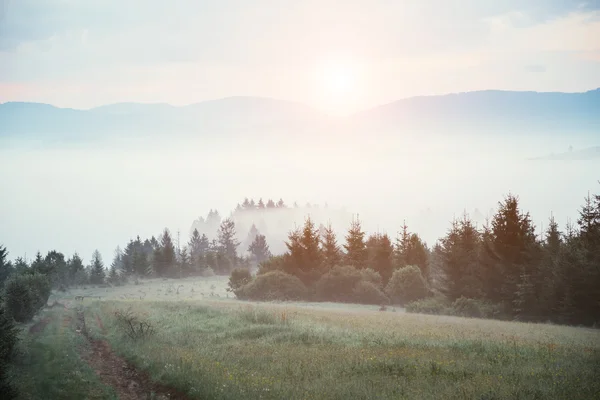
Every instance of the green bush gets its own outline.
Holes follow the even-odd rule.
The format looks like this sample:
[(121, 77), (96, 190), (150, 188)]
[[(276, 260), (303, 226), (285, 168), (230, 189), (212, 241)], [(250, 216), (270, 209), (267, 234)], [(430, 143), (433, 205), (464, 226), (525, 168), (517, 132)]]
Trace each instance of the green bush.
[(481, 318), (489, 318), (498, 317), (500, 313), (499, 307), (491, 303), (484, 300), (468, 298), (462, 296), (455, 300), (452, 305), (452, 311), (454, 315), (466, 317)]
[(14, 355), (18, 337), (18, 331), (14, 323), (13, 319), (8, 316), (4, 307), (0, 303), (0, 393), (2, 393), (2, 398), (10, 399), (15, 397), (16, 395), (10, 383), (8, 376), (8, 367)]
[(444, 297), (438, 296), (434, 296), (414, 301), (407, 304), (405, 306), (406, 311), (412, 313), (432, 314), (437, 315), (452, 315), (453, 313), (449, 303)]
[(368, 269), (364, 269), (360, 270), (361, 278), (364, 281), (370, 282), (374, 284), (377, 288), (382, 288), (383, 282), (381, 275), (378, 272), (371, 268), (366, 268)]
[(415, 266), (407, 266), (393, 272), (392, 276), (386, 287), (385, 291), (393, 303), (404, 304), (424, 298), (428, 295), (429, 291), (426, 283), (419, 268)]
[(355, 286), (353, 290), (353, 301), (363, 304), (372, 304), (376, 305), (389, 304), (389, 300), (387, 296), (380, 290), (378, 286), (372, 282), (363, 280), (358, 282)]
[(315, 291), (316, 299), (320, 301), (347, 302), (354, 302), (354, 289), (358, 282), (362, 281), (363, 277), (360, 271), (351, 266), (335, 266), (321, 277), (315, 284)]
[(248, 283), (237, 290), (236, 296), (241, 299), (245, 299), (266, 301), (279, 300), (283, 301), (292, 300), (306, 300), (308, 297), (308, 291), (305, 285), (296, 277), (280, 271), (272, 271), (267, 273), (259, 275)]
[(32, 274), (20, 274), (14, 275), (4, 283), (4, 304), (7, 314), (16, 321), (21, 323), (30, 321), (38, 310), (45, 306), (50, 294), (50, 283), (46, 277), (37, 273)]
[(227, 290), (236, 293), (240, 288), (248, 283), (252, 280), (252, 276), (248, 268), (235, 268), (232, 272), (230, 276)]
[(259, 268), (257, 274), (260, 275), (265, 274), (272, 271), (285, 271), (285, 262), (286, 260), (284, 255), (280, 255), (278, 256), (274, 256), (260, 263)]

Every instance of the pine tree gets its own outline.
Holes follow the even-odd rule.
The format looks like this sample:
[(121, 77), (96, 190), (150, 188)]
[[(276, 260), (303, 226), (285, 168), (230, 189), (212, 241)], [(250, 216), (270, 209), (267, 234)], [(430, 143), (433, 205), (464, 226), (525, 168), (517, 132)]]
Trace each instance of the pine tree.
[(190, 256), (188, 253), (187, 248), (184, 247), (180, 252), (179, 255), (178, 264), (179, 274), (179, 278), (182, 278), (184, 276), (188, 276), (191, 270), (192, 264)]
[(395, 251), (395, 268), (402, 268), (408, 266), (409, 264), (406, 258), (407, 258), (408, 251), (410, 244), (410, 236), (411, 236), (405, 221), (403, 222), (402, 230), (399, 234), (396, 240)]
[(165, 228), (160, 239), (160, 246), (154, 250), (153, 260), (154, 264), (153, 266), (154, 272), (160, 276), (171, 276), (175, 274), (176, 258), (176, 254), (175, 249), (169, 230)]
[(262, 210), (263, 209), (265, 208), (265, 205), (262, 199), (263, 198), (260, 198), (258, 204), (257, 203), (257, 208)]
[(341, 251), (337, 243), (336, 233), (333, 230), (331, 223), (329, 223), (320, 233), (324, 263), (325, 268), (328, 269), (341, 265), (342, 257)]
[(388, 235), (386, 234), (376, 234), (369, 237), (366, 244), (368, 256), (368, 267), (378, 272), (382, 278), (384, 285), (388, 282), (392, 275), (394, 263), (394, 248)]
[(85, 272), (85, 269), (82, 258), (76, 253), (67, 261), (67, 266), (69, 278), (69, 285), (76, 285), (85, 283), (87, 279)]
[(276, 208), (276, 204), (274, 203), (272, 199), (269, 199), (267, 202), (266, 207), (270, 209), (272, 208)]
[(92, 255), (92, 259), (90, 267), (90, 283), (95, 284), (100, 284), (104, 283), (105, 275), (104, 264), (103, 264), (101, 255), (98, 250), (95, 250)]
[(123, 254), (119, 246), (115, 250), (113, 259), (109, 270), (109, 274), (107, 278), (108, 282), (113, 285), (118, 285), (121, 283), (123, 271)]
[(240, 243), (236, 238), (236, 233), (235, 224), (232, 219), (228, 218), (223, 221), (220, 226), (218, 233), (218, 241), (220, 248), (224, 255), (228, 257), (234, 266), (238, 255), (236, 251)]
[(5, 246), (0, 245), (0, 286), (1, 288), (6, 279), (10, 276), (13, 271), (12, 263), (8, 259), (8, 252)]
[(357, 218), (353, 220), (346, 236), (346, 243), (344, 247), (346, 251), (346, 263), (358, 269), (366, 268), (367, 256), (367, 252), (364, 238), (366, 233), (362, 229), (360, 220)]
[(259, 234), (257, 234), (254, 239), (252, 243), (249, 245), (248, 250), (253, 256), (256, 265), (258, 265), (272, 257), (269, 247), (266, 241), (266, 236)]
[(285, 204), (283, 200), (283, 199), (280, 198), (276, 205), (277, 208), (285, 208)]
[(302, 269), (307, 273), (320, 269), (322, 260), (320, 249), (320, 240), (318, 231), (315, 227), (315, 225), (310, 216), (305, 219), (305, 223), (299, 240), (303, 250), (302, 265), (303, 263)]
[(523, 290), (518, 292), (520, 284), (536, 280), (535, 274), (540, 260), (539, 244), (536, 240), (535, 229), (528, 213), (524, 213), (520, 210), (517, 197), (509, 194), (504, 201), (499, 203), (499, 209), (492, 219), (485, 246), (488, 297), (495, 301), (501, 301), (515, 315), (518, 308), (521, 316), (523, 316), (523, 307), (515, 305), (530, 301), (519, 297), (523, 297)]
[(444, 292), (451, 301), (455, 300), (463, 296), (469, 298), (478, 298), (483, 297), (484, 289), (481, 280), (479, 268), (479, 252), (481, 248), (481, 235), (476, 228), (466, 213), (461, 220), (454, 220), (450, 229), (446, 235), (440, 242), (438, 249), (438, 253), (440, 256), (440, 267), (442, 274), (441, 278)]

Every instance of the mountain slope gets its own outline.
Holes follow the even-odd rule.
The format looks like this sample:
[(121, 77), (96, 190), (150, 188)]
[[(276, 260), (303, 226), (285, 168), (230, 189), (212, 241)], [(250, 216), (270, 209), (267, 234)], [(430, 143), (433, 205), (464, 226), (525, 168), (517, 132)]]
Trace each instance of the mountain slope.
[(600, 89), (580, 93), (551, 93), (496, 91), (483, 91), (433, 96), (414, 97), (396, 101), (355, 114), (338, 123), (318, 111), (299, 103), (259, 97), (234, 97), (202, 102), (186, 106), (174, 106), (167, 104), (118, 103), (85, 110), (66, 109), (38, 103), (0, 103), (0, 137), (31, 137), (47, 139), (84, 139), (89, 137), (115, 135), (137, 136), (175, 134), (216, 135), (223, 137), (246, 135), (302, 135), (330, 133), (343, 130), (350, 134), (370, 134), (374, 131), (396, 133), (400, 130), (409, 128), (447, 132), (458, 130), (462, 131), (527, 133), (536, 132), (588, 132), (597, 134), (600, 130)]

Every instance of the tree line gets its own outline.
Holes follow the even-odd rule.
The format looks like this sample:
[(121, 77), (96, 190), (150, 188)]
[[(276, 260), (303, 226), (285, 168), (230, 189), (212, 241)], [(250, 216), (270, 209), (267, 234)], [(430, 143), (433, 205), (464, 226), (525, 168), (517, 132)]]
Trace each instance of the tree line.
[[(445, 236), (429, 248), (416, 233), (411, 233), (405, 223), (394, 242), (386, 233), (366, 236), (357, 217), (351, 224), (341, 246), (330, 225), (317, 227), (309, 217), (302, 228), (291, 232), (286, 242), (287, 252), (263, 262), (255, 278), (241, 270), (231, 275), (230, 288), (240, 297), (260, 299), (287, 299), (290, 295), (280, 288), (288, 287), (294, 299), (331, 300), (337, 299), (399, 302), (416, 311), (441, 313), (458, 312), (473, 308), (471, 314), (528, 321), (549, 321), (568, 324), (594, 325), (600, 322), (600, 195), (588, 196), (580, 209), (576, 225), (568, 224), (562, 232), (552, 215), (544, 235), (537, 235), (529, 214), (521, 210), (518, 197), (510, 194), (500, 201), (494, 215), (483, 227), (477, 227), (467, 214), (453, 221)], [(379, 278), (371, 279), (375, 272)], [(362, 289), (357, 292), (359, 283)]]

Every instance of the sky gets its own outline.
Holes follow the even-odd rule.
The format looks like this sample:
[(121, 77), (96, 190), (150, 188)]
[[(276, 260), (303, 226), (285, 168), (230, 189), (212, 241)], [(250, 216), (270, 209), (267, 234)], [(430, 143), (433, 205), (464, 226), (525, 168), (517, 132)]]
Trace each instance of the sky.
[(179, 105), (237, 95), (272, 97), (302, 102), (331, 114), (347, 114), (405, 97), (487, 89), (579, 92), (600, 87), (600, 1), (536, 0), (523, 1), (449, 0), (309, 0), (301, 1), (255, 0), (0, 0), (0, 101), (29, 101), (50, 103), (61, 107), (88, 108), (115, 102), (163, 102)]

